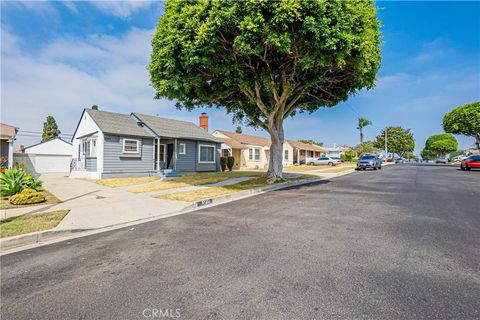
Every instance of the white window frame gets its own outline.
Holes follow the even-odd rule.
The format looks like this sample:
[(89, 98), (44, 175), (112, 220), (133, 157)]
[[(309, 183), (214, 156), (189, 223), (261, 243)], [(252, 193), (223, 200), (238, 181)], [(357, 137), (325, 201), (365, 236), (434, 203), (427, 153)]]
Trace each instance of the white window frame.
[(186, 143), (179, 143), (179, 155), (186, 155)]
[[(261, 153), (262, 149), (261, 148), (251, 147), (253, 148), (249, 148), (249, 161), (260, 162), (261, 162)], [(257, 149), (258, 151), (258, 159), (256, 159), (256, 155), (255, 153)]]
[[(123, 143), (122, 151), (123, 153), (132, 154), (139, 154), (140, 152), (140, 140), (136, 139), (123, 138)], [(137, 150), (138, 151), (126, 151), (125, 148), (125, 142), (127, 141), (132, 141), (136, 142)]]
[[(216, 147), (212, 145), (200, 144), (199, 143), (198, 150), (198, 163), (202, 163), (215, 164), (216, 162), (216, 157), (215, 155)], [(201, 147), (205, 147), (212, 148), (213, 150), (213, 161), (201, 161)]]
[(287, 161), (289, 160), (289, 151), (290, 150), (286, 149), (284, 151), (284, 160)]

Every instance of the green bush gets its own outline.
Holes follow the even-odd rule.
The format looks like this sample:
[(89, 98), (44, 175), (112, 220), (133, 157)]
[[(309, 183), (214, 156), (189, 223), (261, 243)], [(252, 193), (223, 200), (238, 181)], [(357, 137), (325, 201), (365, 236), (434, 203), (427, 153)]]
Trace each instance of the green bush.
[(26, 188), (31, 188), (37, 191), (41, 190), (41, 181), (32, 177), (31, 175), (20, 169), (15, 168), (4, 171), (6, 172), (0, 174), (0, 196), (11, 196), (20, 192)]
[(227, 164), (227, 157), (223, 157), (223, 155), (220, 159), (220, 164), (222, 172), (224, 172), (226, 170)]
[(18, 205), (22, 205), (40, 203), (46, 201), (46, 200), (45, 196), (41, 193), (33, 189), (27, 188), (25, 188), (18, 194), (11, 196), (9, 200), (11, 204)]
[(234, 167), (235, 159), (235, 158), (231, 156), (230, 156), (228, 157), (227, 158), (227, 166), (230, 172), (231, 170), (232, 172), (233, 165)]

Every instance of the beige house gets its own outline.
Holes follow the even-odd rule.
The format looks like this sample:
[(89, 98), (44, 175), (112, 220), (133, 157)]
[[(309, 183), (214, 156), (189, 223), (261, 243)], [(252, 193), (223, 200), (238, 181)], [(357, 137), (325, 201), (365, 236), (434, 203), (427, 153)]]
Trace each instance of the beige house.
[[(217, 130), (212, 133), (222, 145), (222, 156), (233, 156), (235, 159), (234, 169), (259, 169), (268, 167), (270, 152), (270, 139), (256, 136), (221, 130)], [(293, 165), (293, 149), (286, 141), (283, 146), (283, 166)]]
[[(212, 134), (221, 144), (222, 156), (232, 156), (235, 158), (234, 169), (254, 169), (267, 168), (270, 154), (270, 139), (256, 136), (221, 130), (215, 130)], [(283, 147), (283, 166), (289, 166), (300, 163), (305, 163), (306, 159), (320, 157), (323, 151), (321, 148), (313, 144), (307, 144), (293, 140), (285, 140)]]

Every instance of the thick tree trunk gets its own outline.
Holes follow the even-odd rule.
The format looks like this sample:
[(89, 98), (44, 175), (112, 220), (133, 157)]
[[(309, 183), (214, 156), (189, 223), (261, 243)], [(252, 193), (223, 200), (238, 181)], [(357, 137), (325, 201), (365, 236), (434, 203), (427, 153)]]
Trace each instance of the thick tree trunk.
[(271, 137), (271, 141), (269, 161), (269, 167), (267, 173), (267, 177), (270, 183), (274, 182), (278, 179), (283, 179), (283, 146), (284, 140), (283, 121), (276, 119), (269, 122), (269, 132)]

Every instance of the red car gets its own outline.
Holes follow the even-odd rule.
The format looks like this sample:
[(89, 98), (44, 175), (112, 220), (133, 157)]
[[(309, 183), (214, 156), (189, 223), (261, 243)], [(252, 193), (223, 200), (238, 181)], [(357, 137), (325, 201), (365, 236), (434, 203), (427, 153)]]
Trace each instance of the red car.
[(462, 161), (461, 164), (460, 168), (463, 170), (471, 170), (471, 168), (479, 168), (480, 170), (480, 155), (472, 155)]

